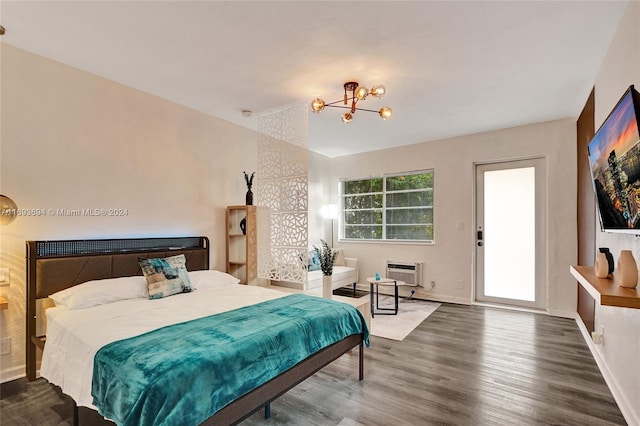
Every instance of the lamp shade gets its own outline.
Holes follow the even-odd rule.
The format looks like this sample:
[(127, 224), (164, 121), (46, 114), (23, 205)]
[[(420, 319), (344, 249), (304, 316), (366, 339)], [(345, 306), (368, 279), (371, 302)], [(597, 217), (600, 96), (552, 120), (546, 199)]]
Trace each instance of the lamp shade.
[(337, 219), (338, 215), (338, 206), (335, 204), (328, 204), (327, 207), (327, 218), (330, 219)]
[(10, 198), (4, 195), (0, 195), (0, 224), (5, 225), (10, 223), (16, 218), (17, 214), (17, 206), (15, 202)]

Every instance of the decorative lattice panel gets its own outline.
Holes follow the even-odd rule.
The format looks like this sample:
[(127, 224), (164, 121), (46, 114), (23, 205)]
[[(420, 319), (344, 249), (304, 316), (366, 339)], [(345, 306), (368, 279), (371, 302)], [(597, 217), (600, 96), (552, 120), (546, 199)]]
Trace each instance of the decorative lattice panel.
[(257, 204), (268, 208), (268, 213), (259, 218), (258, 229), (258, 277), (269, 279), (305, 283), (307, 278), (306, 272), (308, 239), (308, 154), (307, 146), (308, 108), (306, 103), (296, 103), (277, 110), (273, 110), (259, 115), (258, 124), (258, 148), (257, 187), (256, 192)]

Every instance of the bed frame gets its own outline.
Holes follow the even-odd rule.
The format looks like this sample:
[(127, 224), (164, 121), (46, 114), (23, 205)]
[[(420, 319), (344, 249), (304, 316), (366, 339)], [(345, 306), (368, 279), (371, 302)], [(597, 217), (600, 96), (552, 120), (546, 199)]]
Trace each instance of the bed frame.
[[(47, 337), (36, 334), (36, 302), (58, 291), (92, 280), (142, 275), (138, 262), (138, 258), (154, 258), (185, 254), (187, 270), (209, 270), (209, 241), (207, 237), (168, 238), (36, 241), (26, 241), (27, 291), (26, 340), (26, 374), (29, 381), (36, 380), (36, 348), (44, 349)], [(364, 379), (364, 335), (356, 333), (316, 353), (289, 370), (283, 373), (226, 406), (205, 421), (203, 425), (228, 425), (238, 423), (264, 407), (268, 417), (269, 403), (319, 370), (355, 347), (359, 346), (359, 381)], [(113, 425), (94, 410), (84, 407), (77, 407), (74, 401), (74, 425)]]

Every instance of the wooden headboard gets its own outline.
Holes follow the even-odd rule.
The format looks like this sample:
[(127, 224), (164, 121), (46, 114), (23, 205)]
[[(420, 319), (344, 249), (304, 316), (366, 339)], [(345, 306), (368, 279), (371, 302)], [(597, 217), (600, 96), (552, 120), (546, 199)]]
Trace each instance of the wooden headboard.
[(36, 379), (36, 348), (44, 349), (45, 337), (36, 334), (36, 300), (45, 298), (58, 291), (92, 280), (142, 275), (138, 262), (138, 258), (157, 258), (185, 254), (188, 271), (209, 269), (209, 239), (202, 237), (120, 239), (84, 240), (26, 241), (27, 299), (26, 332), (26, 371), (29, 382)]

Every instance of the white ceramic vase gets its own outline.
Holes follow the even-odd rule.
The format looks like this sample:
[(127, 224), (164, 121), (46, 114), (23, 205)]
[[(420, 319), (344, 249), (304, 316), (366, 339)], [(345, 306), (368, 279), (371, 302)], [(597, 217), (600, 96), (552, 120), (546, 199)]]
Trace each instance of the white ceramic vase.
[(322, 281), (323, 285), (322, 290), (322, 295), (324, 298), (331, 299), (332, 297), (332, 276), (330, 275), (323, 275), (323, 279)]
[(606, 278), (608, 275), (609, 264), (607, 259), (605, 253), (598, 253), (595, 260), (595, 264), (594, 268), (595, 276), (599, 278)]
[(617, 272), (619, 285), (628, 288), (634, 288), (637, 286), (638, 278), (638, 271), (636, 262), (632, 254), (631, 250), (621, 250), (621, 252), (618, 261)]

